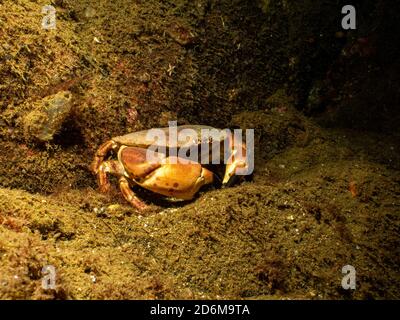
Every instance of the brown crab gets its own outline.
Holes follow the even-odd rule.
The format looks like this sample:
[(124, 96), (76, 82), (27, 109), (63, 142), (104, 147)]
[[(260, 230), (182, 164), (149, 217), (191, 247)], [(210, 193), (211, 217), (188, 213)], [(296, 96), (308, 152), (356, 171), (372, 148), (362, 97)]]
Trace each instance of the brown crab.
[[(229, 130), (221, 130), (202, 125), (187, 125), (183, 126), (175, 126), (171, 131), (171, 127), (156, 129), (145, 130), (116, 137), (102, 144), (97, 151), (91, 168), (98, 177), (98, 182), (101, 192), (109, 191), (110, 185), (107, 175), (111, 174), (119, 177), (119, 187), (125, 199), (139, 210), (147, 207), (141, 200), (140, 201), (130, 187), (135, 184), (144, 188), (169, 197), (186, 200), (192, 199), (202, 186), (213, 182), (214, 173), (201, 164), (205, 160), (210, 162), (221, 156), (221, 146), (228, 147), (229, 151), (228, 159), (222, 184), (229, 185), (234, 181), (235, 173), (238, 168), (247, 169), (245, 144), (234, 145), (234, 138)], [(188, 151), (193, 152), (200, 149), (196, 159), (186, 157)], [(106, 160), (111, 150), (115, 151), (117, 155), (117, 160)], [(177, 139), (182, 133), (186, 133), (185, 139)], [(207, 130), (214, 134), (202, 135)], [(176, 135), (175, 139), (171, 139), (171, 135)]]

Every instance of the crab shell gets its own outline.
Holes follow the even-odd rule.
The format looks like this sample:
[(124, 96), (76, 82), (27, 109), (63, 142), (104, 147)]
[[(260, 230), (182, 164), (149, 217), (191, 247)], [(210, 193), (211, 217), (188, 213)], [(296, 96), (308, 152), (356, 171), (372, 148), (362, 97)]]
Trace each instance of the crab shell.
[(213, 173), (196, 162), (181, 164), (179, 160), (173, 157), (167, 157), (163, 154), (157, 153), (158, 161), (150, 162), (146, 161), (146, 149), (134, 147), (127, 147), (125, 146), (120, 148), (118, 155), (118, 159), (124, 170), (124, 175), (142, 187), (157, 193), (170, 197), (187, 200), (192, 199), (202, 186), (213, 182)]
[[(116, 151), (122, 146), (142, 148), (146, 149), (152, 147), (158, 150), (165, 149), (165, 153), (171, 153), (174, 148), (176, 150), (174, 155), (178, 156), (177, 152), (179, 149), (184, 147), (189, 148), (199, 146), (201, 151), (196, 162), (202, 162), (199, 160), (208, 158), (209, 164), (212, 161), (211, 156), (215, 148), (219, 147), (220, 151), (220, 159), (224, 159), (222, 153), (224, 141), (229, 138), (228, 134), (223, 130), (217, 129), (210, 126), (200, 125), (184, 125), (175, 127), (177, 136), (185, 129), (190, 129), (195, 132), (195, 136), (187, 137), (191, 139), (180, 140), (176, 137), (171, 137), (170, 134), (172, 132), (171, 127), (144, 130), (131, 133), (121, 136), (115, 137), (101, 145), (97, 152), (92, 165), (93, 172), (97, 173), (99, 166), (106, 156), (108, 152), (112, 149)], [(202, 130), (216, 130), (217, 134), (204, 138), (200, 135)], [(165, 137), (164, 139), (157, 139), (157, 135)], [(206, 144), (210, 148), (203, 148)], [(153, 134), (149, 134), (152, 130)]]

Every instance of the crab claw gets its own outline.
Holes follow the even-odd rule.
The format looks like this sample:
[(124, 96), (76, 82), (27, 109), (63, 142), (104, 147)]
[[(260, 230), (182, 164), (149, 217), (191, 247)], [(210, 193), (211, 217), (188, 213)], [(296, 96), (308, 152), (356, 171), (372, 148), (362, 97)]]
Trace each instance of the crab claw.
[(222, 187), (228, 187), (234, 184), (235, 182), (243, 177), (248, 168), (246, 149), (245, 143), (243, 142), (238, 145), (233, 145), (233, 139), (231, 136), (230, 141), (230, 148), (232, 149), (231, 154), (227, 162), (224, 177), (222, 183)]
[(234, 158), (232, 162), (233, 163), (229, 163), (226, 165), (226, 169), (222, 183), (223, 188), (224, 187), (229, 187), (234, 184), (240, 179), (245, 176), (241, 175), (240, 176), (236, 174), (237, 170), (240, 169), (246, 170), (247, 168), (247, 164), (245, 160), (241, 159)]

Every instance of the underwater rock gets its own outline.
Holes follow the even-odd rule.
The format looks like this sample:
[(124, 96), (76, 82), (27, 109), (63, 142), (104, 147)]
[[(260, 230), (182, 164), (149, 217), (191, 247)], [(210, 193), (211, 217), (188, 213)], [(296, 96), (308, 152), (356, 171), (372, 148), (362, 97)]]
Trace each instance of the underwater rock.
[(71, 102), (72, 94), (68, 91), (59, 91), (57, 94), (45, 97), (36, 104), (33, 111), (27, 114), (24, 119), (24, 135), (26, 140), (32, 140), (32, 138), (36, 139), (42, 142), (47, 142), (52, 140), (54, 136), (59, 130), (67, 117), (70, 113), (71, 109)]
[(293, 97), (289, 96), (284, 89), (280, 89), (265, 100), (265, 110), (251, 111), (244, 111), (233, 116), (229, 125), (231, 127), (237, 127), (243, 129), (255, 129), (254, 141), (255, 149), (254, 153), (262, 158), (267, 159), (281, 152), (291, 146), (305, 146), (315, 137), (318, 130), (312, 122), (303, 115), (300, 111), (295, 108)]

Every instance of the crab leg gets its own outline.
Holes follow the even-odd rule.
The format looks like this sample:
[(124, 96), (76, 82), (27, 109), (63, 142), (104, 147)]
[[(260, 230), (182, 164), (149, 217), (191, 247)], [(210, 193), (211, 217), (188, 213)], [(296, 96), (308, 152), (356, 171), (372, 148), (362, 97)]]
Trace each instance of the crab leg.
[(118, 146), (113, 140), (109, 140), (102, 144), (97, 151), (94, 158), (92, 165), (92, 169), (95, 174), (97, 174), (100, 168), (101, 164), (104, 160), (104, 159), (110, 151)]
[(115, 175), (120, 176), (119, 183), (120, 189), (125, 199), (134, 206), (140, 210), (147, 208), (145, 204), (139, 200), (131, 189), (128, 180), (124, 176), (125, 171), (123, 166), (117, 161), (111, 160), (103, 162), (99, 167), (97, 175), (98, 177), (98, 182), (100, 187), (100, 191), (104, 193), (108, 192), (110, 188), (110, 183), (108, 178), (108, 174), (112, 174)]
[(127, 180), (124, 176), (120, 177), (119, 182), (120, 189), (125, 199), (135, 207), (140, 210), (144, 210), (147, 206), (140, 200), (136, 197), (135, 193), (131, 190), (128, 180)]
[(105, 193), (109, 191), (110, 189), (110, 183), (107, 175), (112, 174), (120, 176), (124, 174), (124, 168), (118, 161), (112, 160), (109, 161), (104, 161), (99, 167), (97, 171), (98, 182), (99, 186), (101, 192)]

